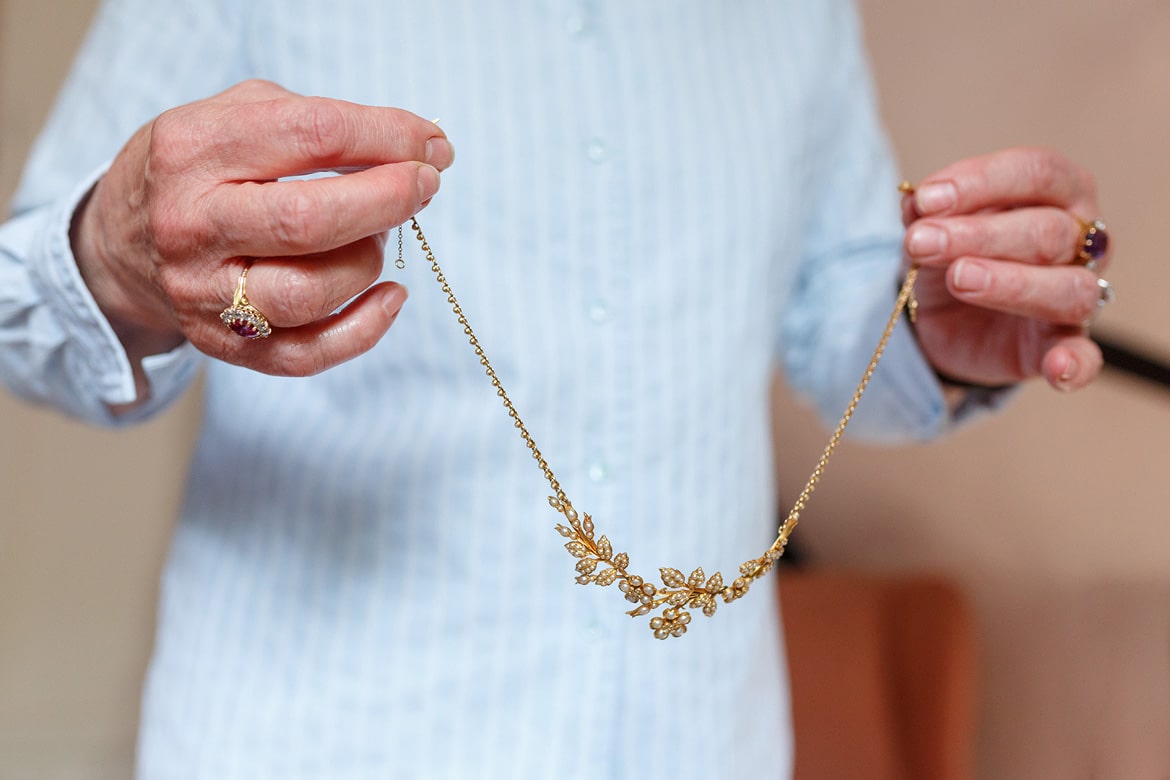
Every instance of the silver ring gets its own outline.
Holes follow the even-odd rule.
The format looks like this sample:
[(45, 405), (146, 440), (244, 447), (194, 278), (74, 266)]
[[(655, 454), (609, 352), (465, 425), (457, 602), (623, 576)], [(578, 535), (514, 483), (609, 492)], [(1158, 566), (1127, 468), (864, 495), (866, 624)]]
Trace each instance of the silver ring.
[(1103, 278), (1098, 277), (1097, 284), (1099, 291), (1099, 298), (1097, 304), (1098, 311), (1114, 300), (1115, 296), (1114, 289), (1110, 283)]

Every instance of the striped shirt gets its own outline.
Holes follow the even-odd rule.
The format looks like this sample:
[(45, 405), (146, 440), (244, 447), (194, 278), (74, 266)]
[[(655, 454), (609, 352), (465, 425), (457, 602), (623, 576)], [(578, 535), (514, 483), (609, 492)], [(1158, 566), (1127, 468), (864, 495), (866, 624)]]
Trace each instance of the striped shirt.
[[(855, 12), (846, 0), (445, 0), (436, 3), (365, 0), (113, 0), (104, 5), (27, 170), (13, 218), (0, 231), (0, 373), (15, 392), (100, 424), (116, 424), (104, 406), (134, 398), (128, 360), (78, 276), (68, 243), (68, 222), (80, 198), (134, 129), (163, 110), (257, 76), (295, 90), (440, 116), (459, 156), (420, 222), (498, 373), (569, 496), (645, 575), (663, 566), (730, 573), (772, 542), (777, 516), (769, 424), (768, 379), (777, 364), (827, 420), (843, 410), (894, 301), (901, 236), (894, 169), (876, 114)], [(791, 736), (777, 598), (765, 583), (709, 620), (697, 614), (686, 637), (658, 643), (614, 588), (578, 587), (542, 479), (422, 259), (408, 244), (407, 269), (386, 271), (413, 291), (394, 328), (369, 354), (310, 379), (273, 378), (204, 359), (188, 346), (146, 361), (154, 394), (142, 417), (176, 399), (200, 368), (207, 372), (205, 422), (163, 580), (157, 640), (144, 697), (138, 771), (143, 778), (594, 778), (788, 776)], [(854, 425), (871, 438), (929, 438), (948, 424), (940, 389), (905, 329), (899, 329)]]

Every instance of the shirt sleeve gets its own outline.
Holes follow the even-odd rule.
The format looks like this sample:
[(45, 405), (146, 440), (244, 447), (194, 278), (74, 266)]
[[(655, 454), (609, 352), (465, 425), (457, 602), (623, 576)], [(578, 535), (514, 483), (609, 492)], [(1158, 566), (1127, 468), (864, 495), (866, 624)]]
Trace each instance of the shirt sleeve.
[[(892, 310), (902, 275), (900, 258), (903, 232), (900, 218), (897, 169), (879, 118), (857, 13), (849, 2), (830, 2), (823, 31), (823, 81), (808, 120), (817, 141), (806, 172), (806, 226), (799, 271), (782, 323), (780, 350), (788, 381), (800, 396), (813, 403), (826, 424), (835, 424), (853, 395)], [(851, 426), (851, 434), (886, 442), (932, 438), (946, 430), (952, 422), (938, 378), (923, 356), (905, 320), (897, 326)]]
[(80, 276), (69, 240), (69, 229), (77, 208), (123, 144), (143, 124), (166, 109), (211, 94), (240, 79), (238, 20), (233, 19), (225, 2), (183, 3), (170, 0), (111, 0), (101, 5), (48, 121), (31, 154), (8, 222), (0, 227), (0, 378), (16, 395), (97, 424), (123, 424), (149, 417), (175, 400), (192, 381), (201, 360), (195, 349), (186, 344), (167, 354), (151, 356), (142, 361), (151, 396), (131, 413), (114, 416), (109, 406), (135, 402), (137, 396), (132, 369), (123, 347)]

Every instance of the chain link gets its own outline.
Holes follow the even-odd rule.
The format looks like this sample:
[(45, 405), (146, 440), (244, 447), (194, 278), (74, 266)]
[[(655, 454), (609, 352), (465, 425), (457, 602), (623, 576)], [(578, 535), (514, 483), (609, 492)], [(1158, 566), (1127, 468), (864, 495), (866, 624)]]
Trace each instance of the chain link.
[(519, 415), (490, 362), (443, 273), (416, 219), (412, 218), (411, 223), (426, 258), (452, 309), (464, 331), (479, 360), (508, 413), (557, 498), (564, 502), (568, 500), (558, 481)]

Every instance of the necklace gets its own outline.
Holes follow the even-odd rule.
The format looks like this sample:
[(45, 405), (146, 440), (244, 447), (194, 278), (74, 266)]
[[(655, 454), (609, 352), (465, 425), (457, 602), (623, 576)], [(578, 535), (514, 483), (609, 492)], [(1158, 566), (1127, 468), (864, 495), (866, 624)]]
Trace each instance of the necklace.
[[(727, 604), (745, 596), (752, 583), (768, 574), (782, 555), (786, 545), (864, 393), (902, 313), (908, 309), (913, 321), (917, 306), (913, 291), (918, 268), (908, 269), (893, 310), (859, 384), (808, 480), (777, 532), (777, 538), (761, 556), (740, 564), (736, 578), (727, 583), (719, 571), (708, 577), (701, 566), (687, 575), (677, 568), (659, 568), (660, 585), (631, 572), (631, 562), (626, 552), (618, 552), (605, 534), (598, 536), (592, 517), (576, 511), (521, 418), (484, 351), (438, 263), (416, 219), (412, 217), (411, 226), (439, 284), (490, 381), (553, 492), (547, 501), (567, 522), (556, 524), (556, 531), (568, 541), (563, 545), (576, 560), (576, 582), (582, 585), (617, 586), (627, 602), (634, 605), (626, 614), (638, 618), (661, 610), (648, 621), (655, 638), (683, 637), (691, 620), (691, 610), (700, 610), (706, 617), (714, 616), (720, 600)], [(399, 226), (397, 267), (404, 268), (402, 230)], [(904, 193), (913, 189), (905, 182), (899, 189)]]

